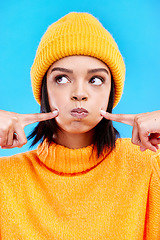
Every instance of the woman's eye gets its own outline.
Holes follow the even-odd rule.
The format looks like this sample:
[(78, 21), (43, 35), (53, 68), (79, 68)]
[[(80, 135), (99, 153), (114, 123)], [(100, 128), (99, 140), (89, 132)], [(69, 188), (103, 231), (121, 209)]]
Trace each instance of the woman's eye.
[(101, 84), (105, 81), (101, 78), (99, 77), (93, 77), (92, 79), (91, 77), (90, 83), (93, 85), (97, 85), (98, 86), (99, 85), (103, 85)]
[(69, 79), (65, 76), (57, 76), (55, 79), (57, 84), (64, 84), (69, 82)]

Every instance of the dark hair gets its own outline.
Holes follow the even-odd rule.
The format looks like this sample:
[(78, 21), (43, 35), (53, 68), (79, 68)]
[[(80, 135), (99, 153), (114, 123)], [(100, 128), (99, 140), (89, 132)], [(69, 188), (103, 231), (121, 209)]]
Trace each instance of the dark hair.
[[(97, 153), (98, 157), (102, 154), (104, 147), (107, 151), (111, 152), (115, 147), (115, 142), (118, 137), (119, 137), (119, 133), (113, 126), (112, 121), (111, 121), (104, 118), (96, 125), (95, 129), (95, 133), (94, 136), (93, 143), (97, 148)], [(28, 140), (33, 139), (31, 146), (31, 147), (38, 143), (39, 142), (43, 142), (47, 137), (47, 139), (49, 143), (53, 142), (53, 134), (56, 134), (58, 129), (58, 125), (56, 123), (55, 119), (39, 122), (37, 126), (36, 126), (28, 137)], [(41, 95), (41, 105), (40, 112), (44, 113), (46, 112), (50, 112), (51, 110), (49, 105), (47, 87), (46, 73), (45, 75), (42, 82)], [(113, 106), (114, 100), (114, 82), (112, 77), (111, 82), (111, 89), (108, 106), (107, 111), (107, 112), (112, 113)]]

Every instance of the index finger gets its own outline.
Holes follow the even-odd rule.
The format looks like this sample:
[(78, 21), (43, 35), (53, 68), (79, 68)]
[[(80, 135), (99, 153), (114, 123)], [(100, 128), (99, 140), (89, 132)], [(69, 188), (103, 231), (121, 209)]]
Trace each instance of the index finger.
[(133, 126), (134, 124), (134, 120), (136, 115), (134, 114), (114, 114), (106, 112), (102, 110), (101, 111), (101, 115), (105, 118), (109, 120), (110, 120), (123, 123), (129, 125)]
[(58, 117), (58, 110), (55, 110), (55, 111), (47, 113), (43, 113), (27, 114), (22, 114), (21, 117), (22, 124), (24, 127), (30, 124), (42, 121), (45, 121), (56, 117), (57, 115)]

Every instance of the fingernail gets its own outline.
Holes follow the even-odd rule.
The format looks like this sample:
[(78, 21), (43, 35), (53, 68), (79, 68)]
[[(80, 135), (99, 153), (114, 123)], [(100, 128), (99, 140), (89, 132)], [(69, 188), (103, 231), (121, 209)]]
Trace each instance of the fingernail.
[(154, 147), (150, 148), (151, 151), (156, 152), (157, 152), (157, 148), (153, 146)]
[(52, 113), (56, 113), (60, 112), (56, 109), (57, 110), (52, 111)]
[(140, 147), (140, 149), (143, 153), (146, 149), (145, 147)]
[(157, 148), (155, 146), (154, 150), (155, 148), (155, 152), (157, 152)]
[(1, 146), (1, 149), (7, 149), (7, 147), (3, 146)]
[(101, 114), (105, 114), (107, 113), (103, 110), (100, 110)]

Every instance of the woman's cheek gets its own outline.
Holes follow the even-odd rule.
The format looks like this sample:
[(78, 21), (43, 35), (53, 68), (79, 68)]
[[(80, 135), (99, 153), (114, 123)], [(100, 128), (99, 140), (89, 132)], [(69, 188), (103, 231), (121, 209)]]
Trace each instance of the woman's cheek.
[(48, 95), (49, 103), (51, 111), (54, 111), (52, 110), (58, 109), (58, 111), (60, 110), (59, 108), (62, 104), (63, 106), (63, 101), (62, 103), (61, 96), (62, 94), (57, 91), (51, 87), (49, 85), (48, 88)]
[(92, 126), (90, 127), (95, 127), (102, 119), (103, 118), (100, 113), (100, 109), (101, 110), (99, 107), (98, 109), (94, 109), (94, 111), (89, 117), (87, 120), (88, 120), (88, 125)]
[(61, 105), (57, 104), (57, 108), (59, 112), (59, 114), (55, 119), (58, 125), (61, 126), (59, 125), (64, 125), (68, 123), (69, 118), (68, 111), (67, 111), (65, 106), (63, 105), (65, 104)]
[(100, 108), (100, 110), (108, 111), (107, 110), (108, 106), (109, 96), (105, 102), (104, 101)]
[(49, 99), (49, 102), (50, 110), (53, 111), (56, 109), (58, 109), (59, 110), (57, 105), (53, 99)]

